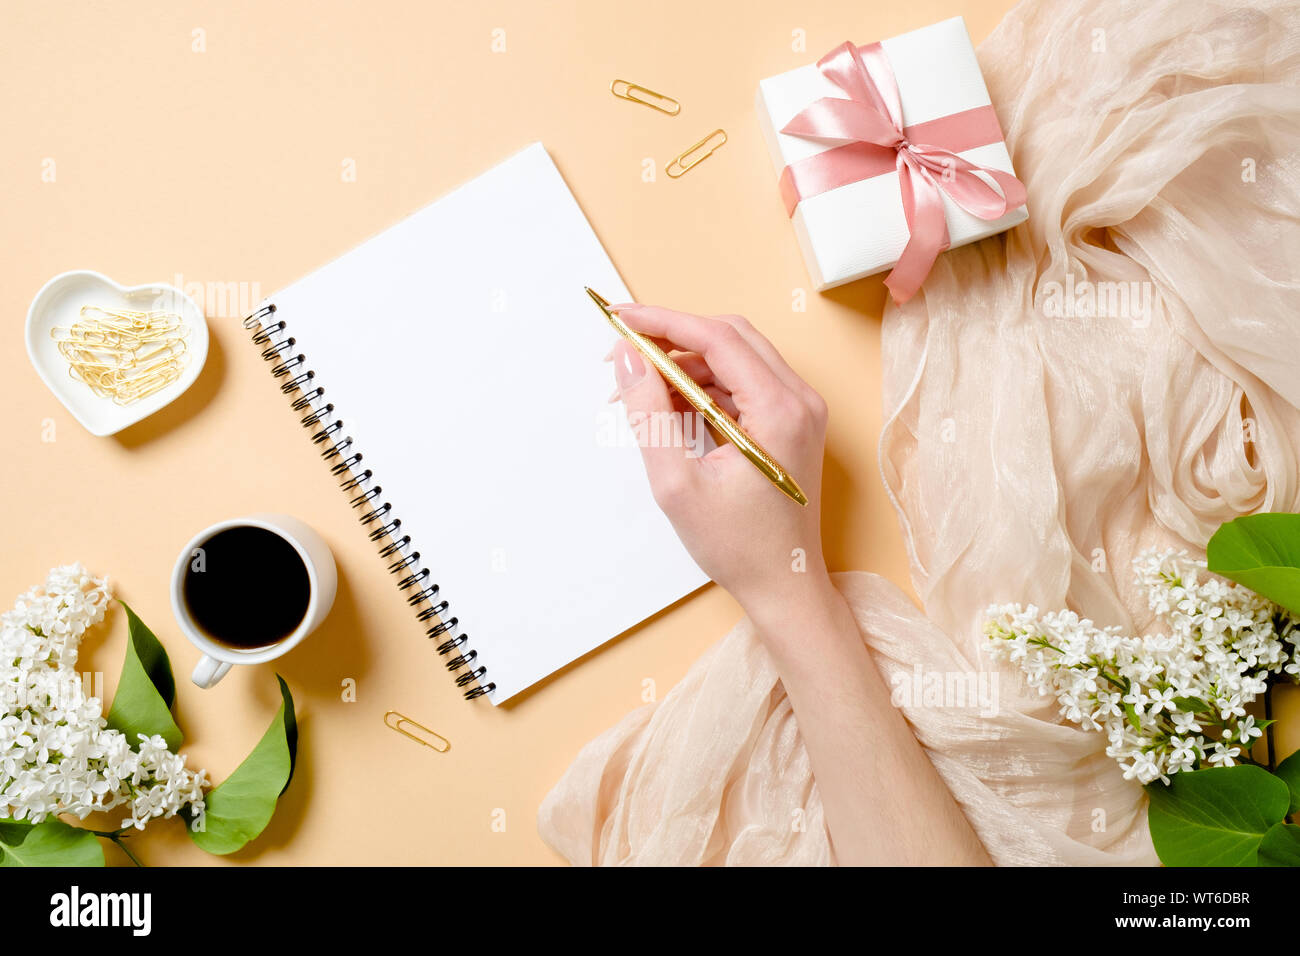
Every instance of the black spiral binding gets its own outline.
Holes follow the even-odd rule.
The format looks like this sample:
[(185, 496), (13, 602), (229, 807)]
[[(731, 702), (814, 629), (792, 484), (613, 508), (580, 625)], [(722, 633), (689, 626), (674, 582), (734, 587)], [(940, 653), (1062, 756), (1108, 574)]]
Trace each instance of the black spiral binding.
[(426, 637), (437, 640), (436, 649), (455, 676), (456, 687), (464, 689), (464, 697), (470, 701), (494, 691), (496, 684), (484, 681), (488, 668), (477, 662), (477, 652), (467, 647), (468, 635), (458, 632), (458, 617), (448, 616), (449, 602), (439, 599), (439, 586), (429, 580), (431, 571), (420, 564), (420, 552), (413, 549), (410, 536), (402, 533), (402, 521), (394, 515), (391, 503), (382, 500), (382, 486), (376, 483), (370, 469), (361, 467), (364, 455), (354, 447), (352, 438), (343, 433), (343, 419), (335, 417), (333, 404), (324, 401), (325, 389), (315, 382), (315, 372), (306, 366), (306, 356), (295, 350), (296, 340), (286, 333), (286, 322), (275, 317), (276, 306), (271, 303), (244, 319), (244, 327), (252, 332), (252, 344), (262, 347), (261, 358), (274, 364), (270, 370), (277, 379), (285, 379), (280, 390), (292, 399), (292, 409), (303, 414), (300, 424), (313, 431), (311, 442), (322, 447), (321, 456), (344, 491), (352, 495), (351, 506), (359, 511), (360, 524), (369, 528), (369, 539), (379, 547), (379, 557), (393, 560), (388, 569), (416, 614), (418, 623), (427, 626)]

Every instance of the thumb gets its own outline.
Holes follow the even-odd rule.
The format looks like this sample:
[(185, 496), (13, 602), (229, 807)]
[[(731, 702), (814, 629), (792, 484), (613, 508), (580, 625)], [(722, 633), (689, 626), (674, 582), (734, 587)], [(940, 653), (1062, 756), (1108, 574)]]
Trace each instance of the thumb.
[(687, 457), (680, 417), (674, 409), (668, 386), (657, 372), (631, 343), (623, 339), (615, 345), (613, 361), (620, 398), (625, 407), (629, 424), (640, 448), (652, 490), (661, 506), (665, 498), (691, 478), (692, 460)]

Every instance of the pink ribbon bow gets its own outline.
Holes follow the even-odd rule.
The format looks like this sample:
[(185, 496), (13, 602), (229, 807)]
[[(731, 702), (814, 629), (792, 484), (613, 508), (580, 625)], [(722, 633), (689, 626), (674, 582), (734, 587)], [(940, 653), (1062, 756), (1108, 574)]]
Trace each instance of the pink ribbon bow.
[[(942, 196), (944, 192), (961, 208), (983, 220), (996, 220), (1026, 201), (1026, 188), (1014, 175), (965, 161), (956, 152), (1003, 140), (992, 106), (976, 108), (904, 129), (896, 76), (879, 42), (860, 48), (847, 41), (817, 62), (822, 73), (851, 98), (824, 97), (802, 110), (782, 129), (783, 133), (847, 143), (787, 166), (781, 177), (782, 192), (791, 216), (799, 200), (897, 169), (909, 240), (885, 283), (897, 303), (906, 302), (920, 287), (940, 252), (950, 243)], [(976, 172), (987, 174), (1002, 190), (996, 190)], [(928, 144), (933, 140), (943, 142), (945, 146)]]

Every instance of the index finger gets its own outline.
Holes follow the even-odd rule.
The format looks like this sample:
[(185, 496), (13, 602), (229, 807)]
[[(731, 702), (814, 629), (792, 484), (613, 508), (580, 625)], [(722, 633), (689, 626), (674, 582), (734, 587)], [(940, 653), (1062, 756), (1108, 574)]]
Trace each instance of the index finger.
[(623, 304), (610, 307), (631, 328), (645, 335), (665, 339), (682, 349), (699, 353), (712, 371), (716, 382), (732, 394), (741, 409), (786, 390), (784, 384), (753, 346), (731, 324), (717, 319), (693, 315), (659, 307), (634, 304)]

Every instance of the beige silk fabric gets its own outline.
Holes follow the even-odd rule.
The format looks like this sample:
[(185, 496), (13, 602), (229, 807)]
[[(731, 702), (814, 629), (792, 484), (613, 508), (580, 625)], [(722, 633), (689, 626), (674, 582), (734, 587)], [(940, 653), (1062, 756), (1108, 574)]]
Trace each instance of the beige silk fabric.
[[(1029, 221), (1008, 235), (942, 254), (918, 297), (884, 314), (884, 427), (880, 440), (881, 471), (899, 514), (924, 614), (887, 580), (857, 572), (835, 576), (882, 671), (920, 741), (998, 864), (1153, 864), (1143, 792), (1104, 755), (1105, 737), (1060, 723), (1054, 706), (985, 654), (980, 626), (989, 603), (1014, 602), (1071, 608), (1099, 623), (1144, 632), (1153, 621), (1131, 579), (1130, 560), (1146, 547), (1176, 546), (1198, 554), (1219, 524), (1245, 512), (1300, 510), (1300, 282), (1300, 3), (1043, 0), (1019, 5), (978, 50), (1018, 173), (1028, 188)], [(548, 842), (574, 864), (820, 864), (834, 861), (817, 791), (792, 711), (768, 656), (745, 620), (710, 650), (663, 701), (639, 709), (585, 747), (540, 808), (539, 829)], [(930, 677), (973, 674), (992, 697), (983, 706), (919, 692)]]

